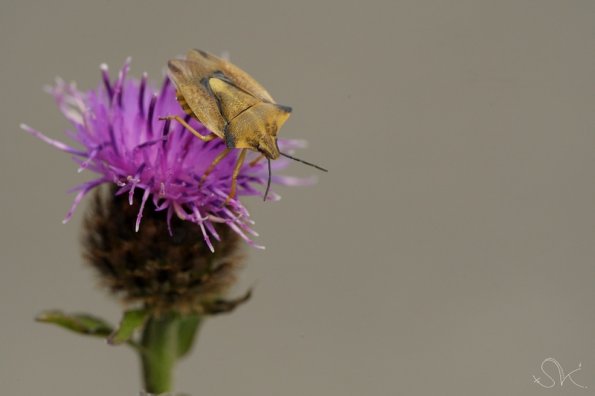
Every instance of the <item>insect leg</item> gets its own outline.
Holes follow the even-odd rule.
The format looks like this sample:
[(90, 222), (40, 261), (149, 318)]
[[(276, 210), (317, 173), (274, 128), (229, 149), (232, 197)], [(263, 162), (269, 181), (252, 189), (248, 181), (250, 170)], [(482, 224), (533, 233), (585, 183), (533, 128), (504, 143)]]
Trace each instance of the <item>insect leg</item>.
[(252, 167), (257, 165), (258, 162), (264, 158), (265, 158), (264, 154), (260, 154), (257, 158), (250, 162), (249, 165), (250, 166)]
[(174, 120), (178, 122), (197, 137), (203, 141), (207, 142), (212, 140), (216, 138), (217, 137), (215, 134), (211, 133), (207, 135), (206, 136), (202, 135), (192, 127), (181, 117), (176, 115), (177, 116), (167, 116), (159, 117), (159, 120)]
[(233, 171), (231, 189), (229, 194), (225, 202), (226, 205), (231, 199), (235, 198), (237, 183), (237, 178), (244, 161), (247, 153), (247, 149), (241, 149), (241, 151)]
[(213, 170), (218, 163), (220, 162), (231, 152), (232, 148), (226, 148), (215, 158), (206, 170), (204, 174), (203, 174), (199, 183), (199, 187), (202, 185), (208, 176)]

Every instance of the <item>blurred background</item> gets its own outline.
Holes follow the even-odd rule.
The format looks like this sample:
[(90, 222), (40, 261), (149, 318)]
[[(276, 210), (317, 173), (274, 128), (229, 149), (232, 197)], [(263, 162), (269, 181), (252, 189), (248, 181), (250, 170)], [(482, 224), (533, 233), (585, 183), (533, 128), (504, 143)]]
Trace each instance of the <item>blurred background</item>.
[[(99, 288), (93, 271), (82, 264), (78, 242), (80, 224), (88, 199), (69, 224), (60, 224), (72, 200), (65, 190), (92, 176), (78, 173), (68, 157), (19, 130), (22, 121), (60, 140), (68, 125), (42, 87), (60, 76), (86, 90), (99, 84), (99, 63), (107, 62), (113, 73), (131, 55), (133, 77), (147, 70), (153, 82), (161, 81), (166, 61), (194, 47), (217, 53), (228, 52), (234, 62), (256, 77), (280, 103), (291, 105), (295, 112), (280, 133), (285, 137), (308, 139), (310, 146), (300, 156), (330, 169), (314, 188), (275, 189), (284, 196), (278, 204), (246, 199), (266, 251), (245, 248), (249, 258), (236, 293), (255, 284), (254, 299), (231, 315), (213, 318), (203, 327), (195, 353), (177, 369), (177, 389), (193, 395), (502, 395), (589, 394), (595, 386), (595, 98), (595, 3), (591, 1), (508, 0), (500, 1), (235, 1), (5, 1), (0, 2), (1, 98), (1, 145), (0, 388), (6, 395), (136, 395), (140, 388), (138, 363), (132, 352), (32, 321), (36, 313), (47, 308), (92, 312), (117, 322), (122, 308)], [(548, 356), (556, 359), (567, 373), (582, 365), (571, 377), (586, 391), (568, 380), (561, 385), (553, 363), (544, 368), (557, 382), (549, 391), (533, 382), (533, 375), (552, 385), (539, 366)], [(294, 175), (310, 175), (317, 171), (297, 164), (290, 168)]]

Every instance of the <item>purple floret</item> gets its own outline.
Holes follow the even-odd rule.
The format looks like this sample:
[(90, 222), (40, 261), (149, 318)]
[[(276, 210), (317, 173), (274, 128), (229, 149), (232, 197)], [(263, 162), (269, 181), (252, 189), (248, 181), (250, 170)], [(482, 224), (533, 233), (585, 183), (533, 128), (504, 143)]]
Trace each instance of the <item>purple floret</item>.
[[(251, 245), (262, 248), (251, 240), (252, 236), (257, 236), (247, 210), (239, 200), (240, 196), (261, 196), (268, 176), (265, 160), (253, 165), (249, 163), (259, 155), (251, 151), (238, 176), (236, 197), (224, 205), (231, 186), (231, 177), (239, 150), (235, 150), (216, 166), (203, 183), (199, 185), (200, 179), (213, 160), (226, 147), (222, 139), (203, 142), (176, 122), (158, 120), (160, 116), (181, 115), (201, 134), (206, 135), (210, 132), (196, 120), (184, 114), (175, 98), (175, 89), (167, 77), (158, 91), (149, 86), (146, 73), (140, 80), (127, 77), (131, 63), (127, 59), (115, 83), (110, 80), (107, 65), (101, 65), (103, 83), (96, 89), (86, 92), (79, 91), (74, 84), (67, 84), (60, 80), (50, 90), (63, 114), (75, 128), (66, 134), (83, 148), (78, 149), (55, 140), (26, 125), (22, 125), (23, 129), (51, 145), (72, 155), (80, 170), (89, 170), (99, 176), (74, 188), (77, 195), (63, 222), (68, 221), (84, 196), (96, 187), (106, 183), (117, 184), (117, 195), (128, 193), (131, 204), (137, 190), (142, 191), (142, 200), (136, 223), (138, 231), (147, 201), (151, 201), (155, 211), (167, 211), (168, 226), (173, 215), (199, 225), (206, 243), (212, 251), (211, 237), (220, 240), (212, 223), (225, 223)], [(288, 159), (279, 159), (272, 162), (273, 183), (292, 186), (312, 184), (313, 180), (276, 175), (277, 171), (288, 166)], [(303, 141), (279, 139), (279, 149), (289, 151), (306, 146)], [(281, 196), (271, 191), (268, 200), (278, 200)]]

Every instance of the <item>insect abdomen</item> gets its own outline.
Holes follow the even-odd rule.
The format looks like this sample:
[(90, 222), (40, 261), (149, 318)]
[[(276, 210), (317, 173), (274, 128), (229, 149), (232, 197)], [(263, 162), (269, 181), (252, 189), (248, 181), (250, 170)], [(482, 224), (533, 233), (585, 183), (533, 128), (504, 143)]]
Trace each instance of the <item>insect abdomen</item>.
[(190, 115), (194, 115), (194, 113), (191, 108), (190, 108), (183, 95), (181, 95), (179, 91), (176, 91), (176, 98), (181, 107), (186, 114)]

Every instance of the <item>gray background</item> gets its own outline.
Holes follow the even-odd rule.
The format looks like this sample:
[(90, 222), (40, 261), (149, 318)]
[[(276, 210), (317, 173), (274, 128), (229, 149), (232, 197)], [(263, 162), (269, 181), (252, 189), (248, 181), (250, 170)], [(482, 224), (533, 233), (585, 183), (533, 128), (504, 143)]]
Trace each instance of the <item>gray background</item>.
[[(23, 121), (60, 139), (67, 124), (42, 88), (59, 75), (85, 89), (97, 86), (101, 61), (117, 70), (127, 56), (133, 56), (132, 76), (147, 70), (154, 81), (160, 80), (166, 60), (194, 47), (231, 54), (233, 60), (260, 80), (279, 101), (294, 107), (294, 113), (280, 134), (311, 141), (301, 156), (331, 168), (314, 188), (277, 189), (285, 198), (276, 204), (248, 201), (266, 252), (248, 249), (249, 259), (237, 292), (256, 284), (255, 298), (234, 314), (208, 321), (194, 355), (179, 366), (177, 388), (193, 395), (595, 395), (595, 156), (594, 77), (595, 2), (591, 1), (301, 1), (211, 2), (189, 1), (72, 1), (32, 2), (3, 0), (0, 6), (1, 167), (0, 388), (5, 395), (135, 395), (139, 389), (136, 357), (130, 352), (31, 321), (41, 309), (88, 310), (116, 321), (121, 307), (98, 288), (92, 271), (81, 264), (77, 242), (84, 204), (68, 226), (60, 223), (72, 200), (64, 191), (91, 175), (79, 175), (68, 157), (17, 129)], [(568, 371), (583, 366), (572, 378), (591, 389), (579, 389), (567, 380), (561, 388), (546, 390), (532, 383), (532, 374), (540, 376), (539, 364), (551, 355)], [(290, 172), (307, 176), (317, 171), (295, 164)]]

